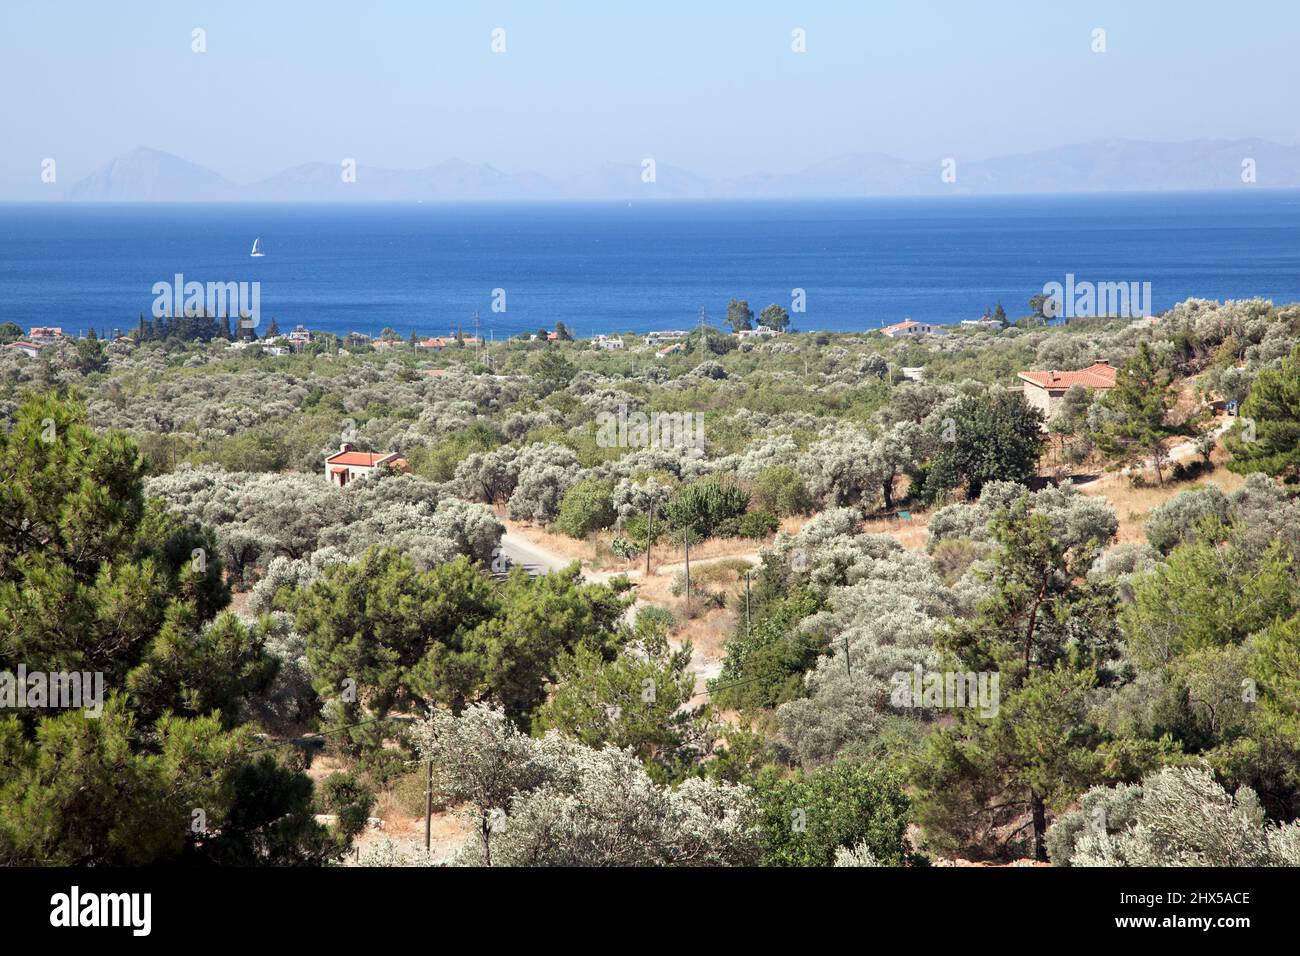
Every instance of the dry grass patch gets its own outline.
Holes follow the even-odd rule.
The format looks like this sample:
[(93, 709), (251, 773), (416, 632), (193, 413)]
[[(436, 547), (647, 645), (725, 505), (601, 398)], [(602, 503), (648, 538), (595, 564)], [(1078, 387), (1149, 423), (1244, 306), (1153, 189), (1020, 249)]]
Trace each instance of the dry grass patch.
[(864, 533), (885, 535), (895, 538), (904, 548), (914, 551), (924, 550), (929, 536), (926, 516), (914, 515), (906, 521), (890, 517), (866, 519), (861, 526)]
[(1195, 481), (1160, 486), (1134, 487), (1126, 477), (1114, 475), (1078, 487), (1082, 493), (1106, 498), (1116, 513), (1119, 523), (1117, 542), (1145, 542), (1145, 524), (1150, 513), (1180, 492), (1210, 485), (1216, 485), (1229, 495), (1245, 483), (1245, 477), (1229, 471), (1220, 464), (1212, 471), (1199, 476)]

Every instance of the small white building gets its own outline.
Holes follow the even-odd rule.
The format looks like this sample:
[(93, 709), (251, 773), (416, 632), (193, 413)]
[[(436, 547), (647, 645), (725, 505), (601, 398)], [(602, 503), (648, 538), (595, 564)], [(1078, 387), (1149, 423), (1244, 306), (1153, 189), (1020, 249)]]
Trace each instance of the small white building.
[(746, 329), (738, 330), (734, 333), (736, 337), (743, 340), (747, 339), (756, 338), (774, 337), (781, 334), (780, 330), (773, 329), (762, 326), (752, 329)]
[(9, 347), (14, 349), (20, 352), (29, 358), (37, 358), (44, 347), (41, 343), (21, 340), (10, 343)]
[(686, 337), (688, 333), (682, 330), (660, 330), (649, 332), (645, 338), (645, 345), (654, 346), (664, 341), (669, 341)]
[(340, 445), (340, 451), (325, 459), (325, 476), (333, 484), (341, 488), (351, 481), (368, 474), (382, 467), (389, 467), (404, 471), (409, 471), (409, 463), (395, 452), (381, 453), (362, 452), (354, 451), (351, 444), (346, 442)]
[(594, 337), (593, 342), (600, 348), (608, 350), (621, 350), (625, 348), (625, 343), (622, 337), (599, 334)]
[(947, 331), (940, 326), (928, 323), (918, 322), (908, 319), (902, 322), (881, 329), (882, 333), (890, 338), (899, 337), (933, 335), (938, 336), (946, 335)]

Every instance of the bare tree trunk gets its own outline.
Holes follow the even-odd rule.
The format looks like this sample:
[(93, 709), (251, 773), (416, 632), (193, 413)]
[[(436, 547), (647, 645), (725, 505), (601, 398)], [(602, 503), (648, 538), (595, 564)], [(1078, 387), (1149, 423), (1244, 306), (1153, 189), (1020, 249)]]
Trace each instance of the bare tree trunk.
[(1031, 788), (1031, 799), (1034, 835), (1034, 859), (1039, 862), (1048, 862), (1045, 846), (1046, 816), (1043, 798), (1037, 791)]

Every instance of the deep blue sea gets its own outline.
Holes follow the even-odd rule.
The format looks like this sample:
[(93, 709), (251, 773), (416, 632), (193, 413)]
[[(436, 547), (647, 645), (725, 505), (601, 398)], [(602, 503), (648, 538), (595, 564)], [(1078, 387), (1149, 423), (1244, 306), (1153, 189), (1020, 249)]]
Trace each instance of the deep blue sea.
[[(1240, 192), (1055, 197), (606, 203), (299, 205), (138, 205), (0, 204), (0, 321), (81, 329), (129, 328), (152, 309), (152, 286), (181, 272), (187, 281), (260, 281), (262, 323), (374, 334), (384, 327), (431, 336), (471, 328), (477, 309), (484, 334), (499, 338), (563, 321), (579, 335), (693, 326), (701, 306), (720, 324), (729, 297), (746, 298), (756, 312), (771, 301), (790, 307), (793, 288), (805, 289), (807, 310), (792, 319), (803, 330), (862, 330), (910, 318), (945, 324), (979, 316), (1000, 299), (1012, 317), (1026, 313), (1029, 297), (1072, 272), (1078, 281), (1150, 282), (1156, 312), (1190, 296), (1213, 298), (1269, 297), (1277, 302), (1300, 301), (1300, 192)], [(505, 313), (492, 311), (493, 289), (505, 289)], [(249, 257), (254, 237), (261, 237), (265, 258)]]

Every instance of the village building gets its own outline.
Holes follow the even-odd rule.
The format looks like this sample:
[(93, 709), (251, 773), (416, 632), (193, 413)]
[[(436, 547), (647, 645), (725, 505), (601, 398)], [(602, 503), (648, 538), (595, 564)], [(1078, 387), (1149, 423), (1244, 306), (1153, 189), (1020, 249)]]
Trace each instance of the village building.
[(942, 336), (948, 332), (940, 326), (929, 323), (917, 322), (909, 319), (899, 323), (882, 328), (880, 332), (889, 337), (898, 337), (931, 335)]
[(23, 341), (22, 340), (11, 343), (7, 346), (20, 352), (29, 358), (37, 358), (42, 350), (45, 346), (39, 342)]
[(341, 488), (351, 481), (371, 473), (380, 468), (388, 467), (403, 471), (409, 471), (409, 462), (395, 452), (379, 453), (353, 451), (352, 444), (344, 442), (339, 451), (325, 459), (325, 475), (331, 483)]
[(29, 332), (27, 341), (35, 344), (42, 345), (52, 344), (57, 342), (66, 337), (62, 327), (32, 327)]
[(1026, 371), (1018, 373), (1018, 377), (1023, 383), (1023, 395), (1029, 405), (1040, 410), (1047, 420), (1051, 420), (1059, 410), (1061, 399), (1072, 386), (1079, 385), (1092, 391), (1107, 391), (1115, 386), (1117, 370), (1106, 361), (1099, 361), (1084, 369), (1073, 371)]
[(625, 343), (622, 337), (610, 336), (599, 334), (594, 337), (594, 343), (600, 348), (608, 350), (620, 350), (625, 348)]
[(686, 337), (688, 333), (682, 330), (660, 330), (649, 332), (645, 338), (645, 345), (654, 346), (662, 342)]
[(1000, 320), (992, 318), (991, 316), (985, 316), (981, 318), (973, 320), (967, 319), (960, 322), (961, 327), (978, 330), (981, 329), (1002, 330), (1003, 324)]
[(743, 340), (752, 338), (773, 337), (781, 334), (780, 330), (770, 328), (762, 326), (756, 327), (758, 328), (737, 330), (734, 334), (738, 338)]
[(287, 339), (291, 347), (298, 349), (311, 343), (311, 332), (304, 326), (299, 324), (288, 335)]

